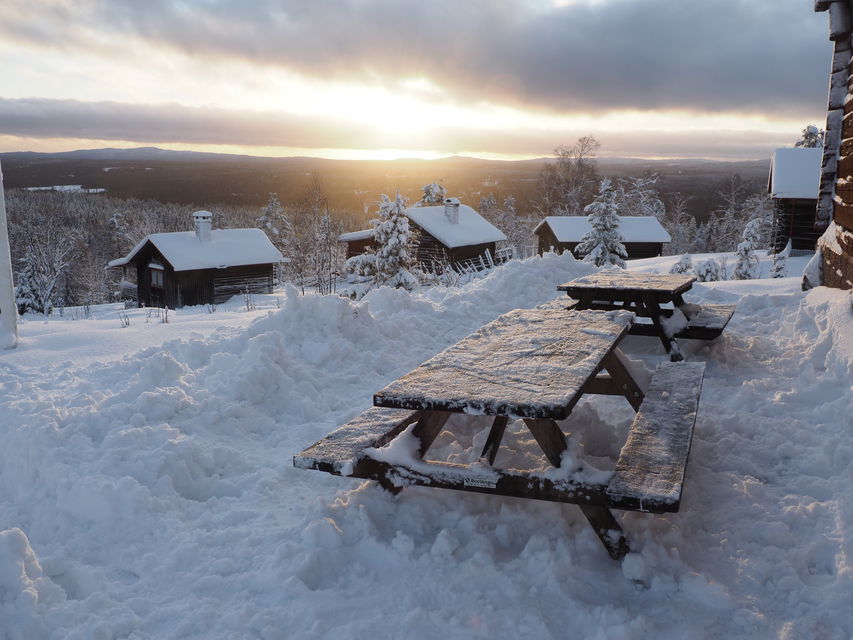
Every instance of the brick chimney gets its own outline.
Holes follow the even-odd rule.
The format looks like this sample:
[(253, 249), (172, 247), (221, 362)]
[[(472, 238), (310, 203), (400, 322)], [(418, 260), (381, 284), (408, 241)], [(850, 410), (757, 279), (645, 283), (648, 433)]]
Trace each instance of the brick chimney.
[(445, 215), (451, 224), (458, 224), (459, 220), (459, 215), (460, 201), (456, 198), (448, 198), (444, 200), (445, 208)]
[(212, 212), (201, 210), (193, 213), (192, 215), (196, 237), (202, 242), (210, 242), (212, 222)]

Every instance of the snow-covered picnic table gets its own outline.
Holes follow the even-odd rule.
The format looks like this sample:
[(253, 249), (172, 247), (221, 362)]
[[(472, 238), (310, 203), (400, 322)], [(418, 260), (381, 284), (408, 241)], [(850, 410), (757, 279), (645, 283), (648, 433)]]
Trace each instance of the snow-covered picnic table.
[[(294, 466), (347, 476), (373, 479), (394, 493), (411, 484), (574, 503), (578, 505), (613, 558), (621, 558), (628, 550), (627, 542), (609, 508), (655, 512), (678, 511), (705, 363), (663, 363), (658, 367), (645, 393), (632, 377), (617, 346), (630, 329), (630, 315), (618, 312), (565, 310), (565, 305), (551, 305), (506, 313), (373, 395), (374, 407), (294, 457)], [(564, 461), (568, 459), (566, 438), (557, 421), (567, 418), (576, 404), (586, 393), (624, 396), (637, 413), (614, 471), (602, 482), (579, 477)], [(424, 456), (453, 413), (492, 417), (492, 424), (479, 460), (470, 464), (424, 461)], [(554, 469), (542, 473), (494, 467), (494, 461), (510, 419), (522, 419)]]
[(696, 277), (678, 274), (650, 274), (620, 270), (603, 271), (575, 279), (556, 288), (577, 301), (571, 308), (604, 310), (623, 309), (633, 312), (637, 318), (648, 318), (651, 322), (635, 320), (630, 329), (631, 335), (658, 336), (673, 362), (683, 360), (676, 338), (712, 340), (719, 336), (734, 313), (734, 305), (698, 305), (685, 302), (682, 295), (692, 287)]

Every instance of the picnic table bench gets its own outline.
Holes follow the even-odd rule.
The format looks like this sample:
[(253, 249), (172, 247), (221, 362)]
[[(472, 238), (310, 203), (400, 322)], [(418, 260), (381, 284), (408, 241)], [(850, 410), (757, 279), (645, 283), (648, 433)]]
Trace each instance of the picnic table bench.
[[(568, 310), (554, 306), (508, 312), (375, 394), (374, 406), (294, 457), (294, 466), (344, 476), (373, 479), (394, 493), (411, 484), (578, 504), (611, 556), (620, 559), (630, 550), (610, 508), (658, 513), (678, 511), (704, 371), (704, 363), (668, 362), (659, 365), (647, 390), (641, 390), (624, 365), (617, 346), (630, 328), (624, 313)], [(567, 446), (566, 437), (556, 422), (566, 418), (584, 394), (622, 395), (637, 412), (611, 477), (606, 483), (577, 480), (575, 469), (561, 468)], [(424, 456), (453, 413), (489, 416), (493, 422), (478, 461), (468, 464), (424, 460)], [(497, 468), (493, 465), (509, 419), (522, 419), (552, 466), (547, 472)]]
[[(696, 277), (679, 274), (648, 274), (620, 270), (616, 271), (603, 271), (576, 279), (556, 287), (577, 301), (571, 308), (580, 309), (624, 309), (634, 312), (639, 319), (632, 324), (630, 331), (631, 335), (658, 336), (672, 361), (679, 361), (683, 358), (676, 338), (707, 340), (712, 340), (719, 337), (734, 313), (735, 305), (692, 304), (684, 301), (683, 294), (690, 289)], [(669, 308), (661, 306), (671, 304)]]

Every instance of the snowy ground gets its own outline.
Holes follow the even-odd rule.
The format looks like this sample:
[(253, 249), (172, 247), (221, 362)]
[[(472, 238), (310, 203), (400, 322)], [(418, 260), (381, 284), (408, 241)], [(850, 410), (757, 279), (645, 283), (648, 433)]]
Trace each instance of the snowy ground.
[[(691, 300), (737, 303), (737, 312), (723, 336), (710, 345), (688, 344), (689, 357), (708, 364), (681, 513), (655, 516), (630, 512), (619, 516), (635, 551), (621, 565), (611, 560), (575, 506), (418, 488), (393, 497), (371, 484), (292, 468), (290, 457), (367, 407), (374, 391), (508, 309), (533, 306), (556, 296), (555, 286), (590, 270), (568, 257), (548, 256), (512, 262), (459, 289), (434, 289), (418, 294), (379, 289), (357, 304), (337, 297), (299, 296), (294, 289), (256, 300), (260, 308), (249, 312), (238, 301), (211, 314), (202, 308), (171, 312), (167, 324), (136, 309), (123, 327), (117, 307), (98, 307), (90, 319), (27, 317), (20, 326), (20, 347), (0, 354), (0, 635), (4, 638), (554, 638), (757, 638), (845, 640), (853, 636), (853, 440), (853, 318), (849, 294), (830, 290), (799, 291), (799, 278), (694, 285)], [(607, 461), (617, 454), (632, 412), (620, 399), (598, 398), (581, 403), (566, 425), (590, 456)], [(436, 445), (450, 456), (462, 456), (474, 445), (462, 419)], [(623, 346), (650, 367), (662, 357), (658, 342), (630, 337)], [(667, 271), (674, 258), (636, 261), (633, 269)], [(531, 439), (518, 428), (511, 434), (521, 451)], [(789, 261), (792, 274), (803, 260)]]

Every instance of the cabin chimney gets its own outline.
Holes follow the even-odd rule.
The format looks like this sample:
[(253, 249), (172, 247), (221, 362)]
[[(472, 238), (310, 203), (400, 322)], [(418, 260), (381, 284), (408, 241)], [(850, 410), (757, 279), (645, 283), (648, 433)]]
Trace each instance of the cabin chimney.
[(210, 242), (212, 222), (212, 212), (201, 210), (193, 213), (192, 215), (196, 237), (202, 242)]
[(445, 215), (451, 224), (458, 224), (459, 220), (459, 215), (460, 201), (456, 198), (448, 198), (444, 200), (445, 208)]

